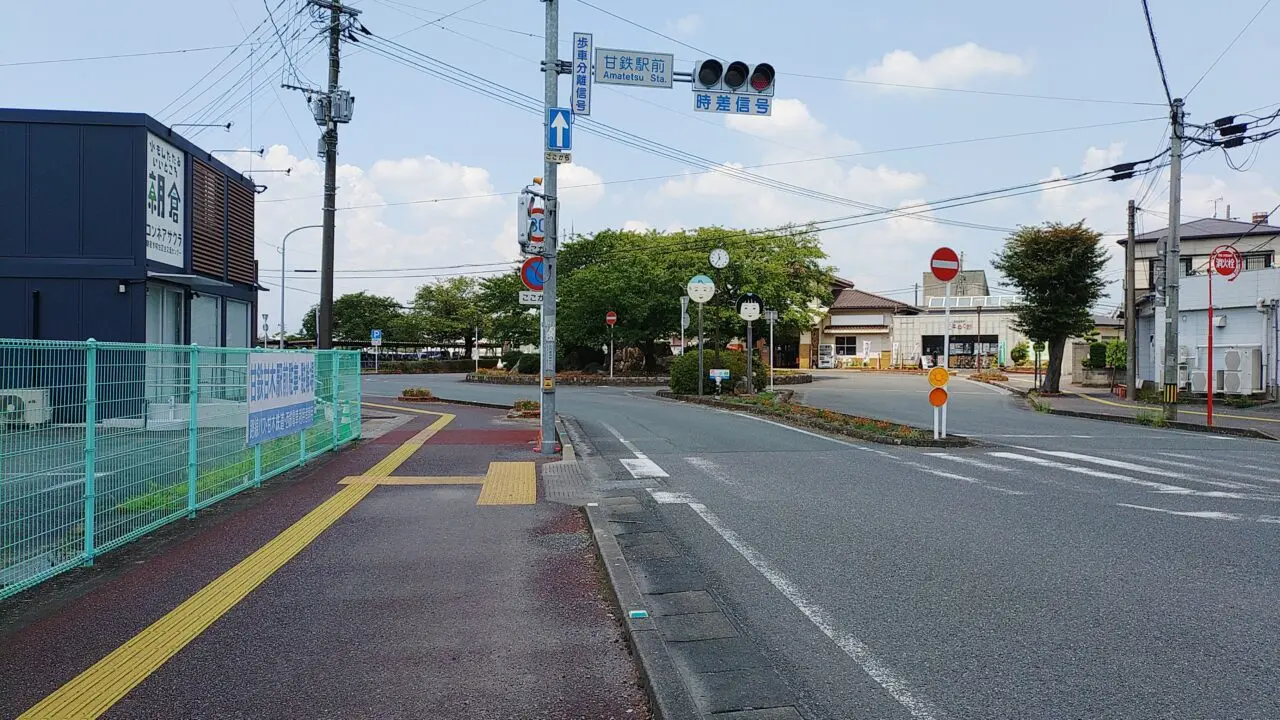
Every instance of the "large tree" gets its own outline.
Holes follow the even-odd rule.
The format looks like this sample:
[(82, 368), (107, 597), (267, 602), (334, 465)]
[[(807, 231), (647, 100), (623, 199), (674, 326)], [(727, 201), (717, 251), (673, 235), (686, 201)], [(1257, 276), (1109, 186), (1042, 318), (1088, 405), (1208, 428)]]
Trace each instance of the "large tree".
[[(703, 310), (707, 339), (718, 345), (745, 334), (745, 325), (735, 312), (735, 300), (743, 292), (756, 292), (770, 308), (779, 309), (783, 332), (809, 322), (805, 307), (811, 300), (829, 301), (831, 269), (821, 263), (826, 257), (815, 234), (802, 228), (789, 232), (753, 233), (712, 227), (677, 233), (604, 231), (565, 244), (560, 253), (560, 295), (558, 337), (563, 345), (598, 348), (606, 343), (610, 332), (604, 321), (606, 311), (616, 311), (619, 319), (614, 331), (615, 348), (636, 347), (642, 350), (647, 368), (653, 369), (659, 343), (680, 332), (680, 298), (690, 277), (700, 273), (710, 274), (717, 283), (717, 297)], [(708, 253), (717, 246), (727, 249), (731, 257), (729, 266), (717, 271), (708, 264)], [(691, 315), (696, 316), (696, 307), (690, 307)], [(764, 322), (758, 323), (763, 335)]]
[(537, 344), (539, 315), (537, 307), (523, 305), (518, 302), (519, 292), (525, 289), (517, 271), (481, 279), (477, 302), (487, 321), (486, 339), (517, 347), (523, 345)]
[(1102, 274), (1107, 258), (1101, 234), (1086, 227), (1082, 221), (1074, 224), (1048, 223), (1038, 226), (1022, 226), (1007, 238), (1003, 249), (994, 256), (992, 266), (1005, 276), (1019, 292), (1021, 300), (1015, 307), (1018, 328), (1034, 340), (1046, 342), (1049, 347), (1049, 363), (1041, 388), (1042, 392), (1059, 393), (1065, 344), (1070, 337), (1083, 335), (1095, 327), (1090, 310), (1102, 296), (1105, 284)]
[(481, 289), (480, 281), (473, 277), (459, 276), (419, 287), (414, 298), (412, 314), (416, 319), (427, 341), (434, 344), (447, 345), (461, 341), (465, 348), (465, 355), (470, 356), (473, 349), (476, 329), (479, 328), (482, 334), (487, 330), (487, 319), (479, 304)]
[[(399, 302), (394, 297), (373, 295), (363, 292), (343, 294), (334, 301), (333, 320), (333, 337), (334, 341), (351, 342), (368, 341), (372, 329), (382, 329), (385, 342), (415, 342), (419, 340), (412, 322), (405, 314)], [(302, 322), (302, 333), (304, 337), (315, 338), (317, 306), (313, 306), (305, 315)]]

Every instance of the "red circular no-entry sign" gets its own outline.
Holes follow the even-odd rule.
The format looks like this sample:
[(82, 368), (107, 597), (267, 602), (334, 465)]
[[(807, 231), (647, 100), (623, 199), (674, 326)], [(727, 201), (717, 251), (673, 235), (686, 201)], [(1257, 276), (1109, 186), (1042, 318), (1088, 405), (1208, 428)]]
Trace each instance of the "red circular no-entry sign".
[(941, 247), (934, 252), (931, 258), (930, 267), (932, 273), (940, 282), (949, 282), (957, 276), (960, 268), (959, 257), (955, 251), (947, 247)]
[(617, 313), (613, 311), (606, 312), (605, 320), (606, 324), (611, 327), (615, 325), (618, 318)]

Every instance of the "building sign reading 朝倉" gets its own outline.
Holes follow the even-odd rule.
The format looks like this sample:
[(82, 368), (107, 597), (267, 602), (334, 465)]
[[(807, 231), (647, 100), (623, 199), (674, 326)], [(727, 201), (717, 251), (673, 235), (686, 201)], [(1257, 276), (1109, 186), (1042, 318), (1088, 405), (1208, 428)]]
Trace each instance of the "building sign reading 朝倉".
[(316, 364), (315, 355), (310, 353), (250, 353), (248, 365), (248, 412), (247, 445), (254, 446), (266, 441), (298, 433), (310, 427), (314, 423), (315, 406)]
[(146, 259), (184, 268), (186, 244), (185, 228), (186, 174), (186, 160), (185, 153), (151, 133), (147, 134)]

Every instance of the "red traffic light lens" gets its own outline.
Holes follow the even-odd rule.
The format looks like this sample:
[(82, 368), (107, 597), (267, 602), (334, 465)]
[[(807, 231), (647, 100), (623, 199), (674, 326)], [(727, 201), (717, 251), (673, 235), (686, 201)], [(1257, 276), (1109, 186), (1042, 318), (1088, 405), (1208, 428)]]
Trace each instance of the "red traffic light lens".
[(727, 87), (735, 89), (742, 86), (746, 82), (749, 69), (745, 62), (738, 61), (733, 61), (727, 68), (724, 75), (724, 82)]
[(750, 81), (752, 89), (761, 92), (770, 87), (774, 81), (775, 72), (772, 66), (766, 63), (762, 63), (757, 65), (752, 73)]
[(719, 82), (723, 71), (723, 65), (717, 60), (712, 59), (703, 61), (700, 65), (697, 79), (699, 83), (704, 86), (713, 86)]

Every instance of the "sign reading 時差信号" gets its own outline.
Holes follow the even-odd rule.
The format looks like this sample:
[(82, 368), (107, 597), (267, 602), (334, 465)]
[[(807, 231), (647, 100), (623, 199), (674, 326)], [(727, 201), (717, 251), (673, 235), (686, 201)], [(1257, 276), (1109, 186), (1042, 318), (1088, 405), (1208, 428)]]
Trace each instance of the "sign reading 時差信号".
[(247, 445), (254, 446), (266, 441), (298, 433), (310, 427), (314, 423), (315, 404), (316, 366), (315, 355), (310, 353), (250, 353), (248, 367), (248, 412)]

